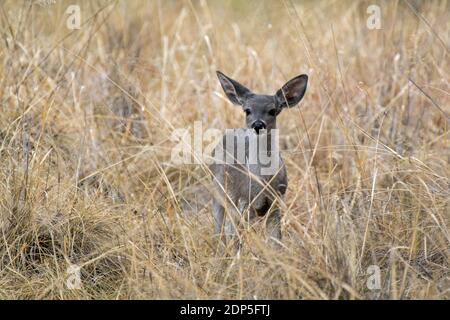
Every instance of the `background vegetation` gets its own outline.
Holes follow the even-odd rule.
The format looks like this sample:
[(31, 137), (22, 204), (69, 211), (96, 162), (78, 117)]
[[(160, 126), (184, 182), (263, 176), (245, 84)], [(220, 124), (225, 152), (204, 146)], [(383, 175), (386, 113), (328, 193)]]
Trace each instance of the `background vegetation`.
[[(6, 1), (0, 3), (0, 298), (77, 299), (255, 298), (292, 299), (441, 299), (450, 298), (450, 194), (449, 77), (450, 3), (446, 1), (117, 1), (79, 1), (82, 25), (78, 31), (66, 28), (66, 8), (77, 1)], [(310, 76), (309, 87), (300, 107), (283, 112), (278, 121), (281, 132), (281, 144), (290, 179), (283, 216), (283, 247), (277, 251), (266, 246), (258, 225), (243, 232), (244, 246), (239, 256), (217, 254), (212, 236), (213, 226), (210, 206), (210, 180), (203, 165), (174, 166), (169, 160), (175, 142), (170, 139), (174, 128), (192, 128), (194, 121), (201, 121), (204, 128), (227, 128), (243, 126), (243, 112), (226, 101), (215, 74), (217, 68), (258, 92), (274, 93), (285, 81), (303, 72)], [(370, 3), (381, 7), (381, 30), (370, 30), (366, 24)], [(367, 283), (369, 265), (378, 265), (381, 271), (381, 289), (369, 290)], [(68, 288), (68, 268), (74, 265), (81, 267), (81, 288)]]

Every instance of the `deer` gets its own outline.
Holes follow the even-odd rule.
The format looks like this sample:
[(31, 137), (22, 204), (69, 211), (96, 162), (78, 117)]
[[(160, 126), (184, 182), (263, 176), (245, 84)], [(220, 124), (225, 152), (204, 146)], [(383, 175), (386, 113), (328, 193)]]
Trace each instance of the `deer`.
[[(213, 161), (209, 166), (213, 179), (213, 195), (212, 208), (214, 220), (214, 234), (221, 239), (223, 243), (234, 243), (235, 249), (240, 250), (241, 240), (238, 230), (243, 220), (251, 221), (259, 217), (263, 217), (265, 221), (266, 240), (273, 244), (281, 244), (281, 222), (280, 205), (284, 199), (288, 184), (287, 171), (278, 148), (277, 116), (285, 109), (296, 106), (302, 99), (307, 88), (308, 76), (304, 74), (294, 77), (283, 85), (274, 95), (256, 94), (243, 85), (227, 76), (220, 71), (216, 71), (221, 86), (227, 98), (233, 105), (240, 106), (245, 114), (245, 128), (228, 129), (212, 152)], [(255, 150), (258, 155), (262, 155), (271, 162), (269, 168), (260, 158), (254, 156)], [(229, 159), (236, 160), (236, 154), (241, 161), (229, 161)]]

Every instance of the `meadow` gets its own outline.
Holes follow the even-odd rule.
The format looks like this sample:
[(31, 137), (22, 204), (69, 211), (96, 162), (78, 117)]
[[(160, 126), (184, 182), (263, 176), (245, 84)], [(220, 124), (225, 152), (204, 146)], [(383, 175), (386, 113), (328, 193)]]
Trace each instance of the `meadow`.
[[(377, 0), (371, 1), (255, 1), (189, 1), (24, 1), (4, 0), (0, 5), (0, 299), (450, 299), (450, 1)], [(259, 224), (242, 231), (243, 245), (239, 256), (219, 252), (213, 236), (213, 218), (211, 212), (211, 179), (205, 164), (175, 164), (170, 161), (174, 146), (173, 131), (180, 128), (191, 130), (197, 120), (206, 128), (224, 129), (244, 126), (244, 112), (227, 101), (214, 71), (220, 70), (259, 93), (275, 93), (286, 81), (299, 74), (309, 74), (309, 85), (300, 106), (282, 112), (278, 119), (282, 153), (290, 178), (282, 213), (282, 247), (267, 246)], [(380, 9), (379, 25), (374, 29), (367, 8), (373, 4)], [(79, 6), (80, 28), (68, 6)]]

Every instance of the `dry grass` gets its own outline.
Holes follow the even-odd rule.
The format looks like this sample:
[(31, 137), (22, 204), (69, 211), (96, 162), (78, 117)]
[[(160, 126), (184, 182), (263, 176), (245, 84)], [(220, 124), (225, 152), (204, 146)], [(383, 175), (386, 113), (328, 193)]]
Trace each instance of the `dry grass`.
[[(0, 63), (1, 139), (0, 158), (0, 298), (91, 299), (163, 298), (386, 299), (450, 298), (450, 146), (449, 127), (450, 103), (449, 1), (373, 1), (381, 6), (382, 30), (369, 30), (366, 25), (368, 2), (340, 1), (273, 2), (269, 1), (111, 1), (80, 1), (82, 22), (81, 30), (67, 30), (65, 9), (75, 1), (44, 5), (12, 0), (0, 3), (1, 42)], [(202, 121), (204, 127), (223, 129), (242, 125), (243, 113), (225, 100), (214, 72), (217, 68), (259, 92), (270, 93), (296, 74), (307, 73), (310, 77), (309, 87), (301, 106), (283, 113), (278, 120), (290, 180), (283, 215), (283, 249), (266, 248), (261, 232), (247, 229), (243, 234), (244, 244), (240, 257), (217, 255), (212, 237), (213, 228), (208, 189), (211, 183), (202, 165), (173, 166), (168, 162), (174, 142), (169, 139), (175, 128), (192, 128), (194, 121)], [(372, 264), (381, 267), (381, 290), (368, 290), (366, 269)], [(81, 265), (81, 289), (68, 289), (66, 269), (72, 264)]]

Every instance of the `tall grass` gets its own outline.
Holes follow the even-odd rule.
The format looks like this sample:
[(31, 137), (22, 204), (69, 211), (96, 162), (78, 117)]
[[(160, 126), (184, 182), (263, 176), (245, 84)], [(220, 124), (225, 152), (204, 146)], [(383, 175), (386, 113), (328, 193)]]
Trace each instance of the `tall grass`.
[[(379, 299), (441, 299), (450, 298), (450, 141), (449, 132), (450, 98), (450, 3), (446, 1), (208, 1), (80, 1), (82, 24), (79, 30), (67, 29), (65, 8), (77, 1), (38, 2), (6, 0), (0, 4), (0, 142), (0, 298), (90, 299), (167, 298)], [(303, 72), (310, 76), (309, 88), (300, 106), (283, 112), (278, 121), (289, 181), (282, 221), (283, 245), (281, 249), (268, 248), (258, 227), (242, 231), (243, 247), (239, 256), (218, 254), (212, 237), (211, 184), (205, 165), (175, 165), (169, 162), (175, 142), (170, 139), (175, 128), (192, 128), (194, 121), (201, 121), (204, 128), (229, 128), (243, 126), (243, 112), (226, 101), (214, 73), (218, 68), (258, 92), (274, 93), (285, 81)], [(377, 4), (381, 9), (382, 30), (370, 30), (366, 25), (368, 5)], [(369, 265), (380, 267), (381, 288), (372, 291), (367, 285)], [(81, 268), (81, 286), (74, 289), (67, 285), (70, 267), (75, 265)]]

